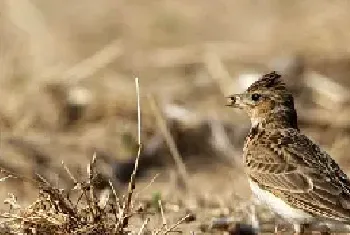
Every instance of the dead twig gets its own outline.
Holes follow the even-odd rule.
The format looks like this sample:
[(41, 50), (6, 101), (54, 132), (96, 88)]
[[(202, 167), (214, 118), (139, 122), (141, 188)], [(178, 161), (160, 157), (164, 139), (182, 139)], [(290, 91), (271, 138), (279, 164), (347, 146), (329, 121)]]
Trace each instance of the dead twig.
[(121, 215), (121, 228), (123, 229), (127, 227), (128, 225), (129, 216), (131, 208), (132, 198), (133, 192), (134, 194), (136, 173), (138, 169), (140, 155), (141, 155), (142, 146), (141, 141), (141, 115), (140, 100), (139, 83), (138, 78), (135, 78), (136, 91), (137, 95), (137, 99), (138, 119), (138, 144), (139, 146), (137, 156), (135, 160), (135, 163), (132, 175), (131, 176), (128, 188), (128, 191), (126, 199), (124, 202)]
[(149, 218), (146, 218), (143, 223), (138, 233), (138, 235), (141, 235), (143, 231), (147, 225), (150, 220)]
[(65, 170), (68, 175), (72, 180), (75, 186), (78, 182), (77, 179), (76, 179), (69, 169), (64, 162), (63, 160), (62, 162), (61, 162)]
[[(120, 202), (119, 197), (118, 197), (114, 187), (111, 181), (109, 179), (109, 184), (113, 193), (113, 194), (115, 198), (116, 208), (117, 206), (118, 212), (120, 212), (122, 208), (121, 209)], [(116, 220), (118, 215), (118, 214), (115, 208), (113, 208), (113, 210)]]
[(187, 214), (187, 215), (178, 220), (175, 224), (168, 228), (164, 233), (165, 234), (167, 234), (171, 232), (181, 224), (188, 218), (189, 218), (190, 214)]
[(135, 198), (138, 198), (141, 193), (145, 191), (155, 182), (156, 178), (158, 178), (159, 174), (159, 173), (157, 173), (146, 186), (137, 192), (135, 194)]
[(174, 140), (168, 128), (164, 117), (154, 97), (152, 96), (148, 96), (148, 99), (150, 103), (152, 109), (156, 118), (157, 123), (164, 138), (167, 144), (175, 162), (177, 169), (178, 173), (180, 176), (185, 185), (187, 190), (189, 189), (188, 183), (188, 179), (189, 179), (185, 164), (184, 163), (178, 149)]

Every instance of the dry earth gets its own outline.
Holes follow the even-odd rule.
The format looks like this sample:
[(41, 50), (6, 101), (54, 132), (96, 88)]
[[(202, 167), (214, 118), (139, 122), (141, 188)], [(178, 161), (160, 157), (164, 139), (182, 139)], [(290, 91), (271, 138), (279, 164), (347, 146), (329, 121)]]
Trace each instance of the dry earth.
[[(165, 213), (168, 219), (173, 221), (184, 215), (186, 209), (190, 209), (197, 217), (196, 221), (179, 227), (184, 231), (198, 231), (212, 219), (221, 215), (239, 222), (251, 223), (250, 192), (240, 165), (241, 151), (244, 137), (250, 126), (245, 114), (228, 109), (223, 98), (227, 94), (243, 90), (256, 75), (274, 69), (282, 72), (295, 95), (302, 130), (320, 144), (349, 172), (350, 132), (350, 78), (350, 33), (348, 29), (350, 20), (350, 1), (286, 1), (200, 0), (188, 1), (152, 0), (58, 1), (36, 0), (1, 0), (0, 5), (0, 123), (1, 132), (0, 166), (31, 178), (36, 172), (62, 187), (71, 187), (72, 183), (63, 168), (62, 161), (79, 177), (84, 177), (86, 165), (96, 150), (101, 172), (116, 182), (120, 191), (125, 187), (114, 176), (122, 161), (132, 162), (136, 154), (137, 116), (134, 76), (140, 78), (142, 115), (142, 141), (145, 147), (140, 164), (142, 175), (138, 178), (136, 188), (141, 189), (159, 172), (157, 180), (139, 196), (150, 201), (160, 196), (167, 206)], [(14, 193), (22, 206), (28, 205), (36, 198), (37, 190), (32, 184), (19, 180), (11, 179), (1, 183), (0, 200), (4, 199), (9, 192)], [(168, 131), (185, 166), (176, 161), (166, 142), (161, 122), (167, 121)], [(185, 167), (187, 180), (184, 184), (180, 178)], [(268, 213), (258, 210), (258, 216), (268, 218)], [(152, 100), (158, 104), (158, 111), (152, 108)], [(154, 217), (152, 224), (162, 224)], [(143, 221), (136, 218), (135, 227)]]

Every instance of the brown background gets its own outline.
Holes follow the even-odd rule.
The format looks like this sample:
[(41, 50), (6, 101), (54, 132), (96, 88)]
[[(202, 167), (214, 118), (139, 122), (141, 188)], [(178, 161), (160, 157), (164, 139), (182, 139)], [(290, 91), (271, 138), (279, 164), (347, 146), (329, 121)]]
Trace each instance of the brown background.
[[(0, 120), (1, 135), (0, 165), (28, 177), (38, 173), (64, 187), (72, 184), (60, 164), (63, 160), (78, 177), (85, 177), (86, 164), (96, 150), (103, 174), (113, 178), (111, 166), (115, 166), (115, 160), (133, 159), (136, 153), (137, 122), (134, 77), (138, 76), (140, 81), (142, 113), (142, 140), (149, 152), (144, 163), (140, 165), (145, 174), (138, 181), (140, 186), (147, 183), (157, 172), (161, 175), (143, 196), (147, 197), (159, 191), (166, 200), (184, 202), (189, 207), (201, 207), (198, 198), (221, 209), (242, 201), (248, 201), (249, 193), (244, 175), (239, 165), (244, 136), (249, 129), (249, 121), (244, 113), (226, 108), (224, 96), (234, 92), (243, 91), (251, 74), (268, 72), (273, 69), (283, 72), (288, 85), (295, 95), (301, 129), (331, 154), (347, 172), (350, 137), (349, 75), (350, 71), (350, 3), (346, 1), (295, 1), (163, 0), (103, 0), (58, 1), (36, 0), (1, 0), (0, 5)], [(159, 130), (159, 122), (147, 99), (150, 94), (154, 96), (171, 128), (171, 134), (185, 163), (191, 184), (195, 185), (196, 200), (181, 191), (176, 182), (177, 168)], [(29, 183), (18, 180), (9, 180), (2, 183), (1, 200), (10, 192), (15, 193), (22, 205), (29, 205), (36, 195), (36, 189)], [(159, 144), (152, 145), (154, 139)], [(231, 206), (239, 211), (240, 207)]]

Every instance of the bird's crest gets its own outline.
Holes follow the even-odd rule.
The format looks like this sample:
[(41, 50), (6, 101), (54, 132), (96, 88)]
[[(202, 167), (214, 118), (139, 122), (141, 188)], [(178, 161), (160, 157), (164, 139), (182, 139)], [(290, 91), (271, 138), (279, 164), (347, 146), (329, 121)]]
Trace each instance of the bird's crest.
[(264, 75), (258, 80), (251, 85), (247, 90), (248, 92), (259, 91), (271, 91), (278, 92), (285, 91), (286, 89), (284, 82), (281, 81), (281, 75), (277, 74), (275, 71), (271, 71), (273, 72)]

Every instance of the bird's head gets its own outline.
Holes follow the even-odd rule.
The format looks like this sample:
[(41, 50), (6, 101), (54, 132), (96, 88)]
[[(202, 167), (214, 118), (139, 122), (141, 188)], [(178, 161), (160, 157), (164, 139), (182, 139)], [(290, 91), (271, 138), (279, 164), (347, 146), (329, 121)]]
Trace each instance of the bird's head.
[(271, 72), (262, 76), (260, 79), (255, 82), (243, 93), (231, 95), (227, 97), (227, 105), (233, 107), (242, 109), (246, 111), (250, 118), (253, 126), (254, 126), (260, 123), (267, 124), (270, 122), (279, 122), (284, 125), (289, 125), (294, 128), (297, 128), (296, 119), (296, 113), (294, 106), (293, 96), (287, 90), (284, 83), (280, 80), (281, 76), (275, 72)]

